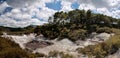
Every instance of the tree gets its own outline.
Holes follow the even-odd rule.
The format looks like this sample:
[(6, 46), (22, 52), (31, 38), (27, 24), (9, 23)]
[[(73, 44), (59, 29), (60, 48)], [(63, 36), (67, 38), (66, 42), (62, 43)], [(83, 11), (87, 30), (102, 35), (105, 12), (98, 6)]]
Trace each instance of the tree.
[(89, 10), (86, 12), (86, 16), (87, 24), (91, 24), (92, 22), (91, 17), (92, 13), (91, 15), (91, 10)]
[(53, 18), (51, 17), (49, 17), (48, 22), (49, 24), (53, 24)]
[(118, 24), (117, 25), (119, 29), (120, 27), (120, 20), (118, 20)]
[(86, 21), (85, 16), (85, 10), (81, 10), (80, 13), (80, 18), (81, 22), (79, 23), (83, 24), (86, 24), (87, 19)]
[(34, 34), (35, 33), (38, 35), (42, 34), (41, 33), (41, 28), (42, 30), (41, 26), (37, 26), (34, 30)]

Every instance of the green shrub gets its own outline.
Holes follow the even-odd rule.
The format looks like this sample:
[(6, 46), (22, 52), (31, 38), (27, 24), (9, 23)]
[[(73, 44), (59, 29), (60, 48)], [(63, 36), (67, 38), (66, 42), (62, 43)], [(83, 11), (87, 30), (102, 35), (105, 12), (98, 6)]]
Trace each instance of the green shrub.
[(85, 40), (86, 34), (87, 33), (86, 30), (80, 29), (78, 30), (74, 30), (69, 32), (68, 35), (70, 39), (70, 40), (75, 41), (79, 39), (84, 40)]
[(108, 40), (102, 43), (100, 43), (96, 45), (90, 45), (84, 48), (81, 48), (77, 49), (79, 53), (80, 53), (90, 56), (88, 55), (95, 56), (95, 58), (104, 58), (109, 55), (116, 53), (120, 47), (120, 36), (118, 35), (116, 35), (112, 37)]
[(112, 33), (112, 30), (108, 27), (100, 27), (102, 28), (98, 28), (96, 32), (99, 33), (104, 33), (102, 32), (108, 33)]
[(0, 58), (30, 58), (43, 57), (45, 55), (39, 54), (37, 53), (36, 55), (32, 53), (27, 51), (20, 48), (19, 45), (12, 41), (6, 38), (0, 37)]
[(66, 27), (62, 29), (59, 36), (60, 39), (67, 38), (68, 38), (68, 34), (70, 31), (70, 29), (67, 29)]
[(60, 56), (60, 58), (74, 58), (74, 56), (69, 54), (64, 53), (64, 52), (52, 51), (50, 52), (49, 53), (48, 58), (52, 57), (53, 58), (58, 58), (56, 57)]

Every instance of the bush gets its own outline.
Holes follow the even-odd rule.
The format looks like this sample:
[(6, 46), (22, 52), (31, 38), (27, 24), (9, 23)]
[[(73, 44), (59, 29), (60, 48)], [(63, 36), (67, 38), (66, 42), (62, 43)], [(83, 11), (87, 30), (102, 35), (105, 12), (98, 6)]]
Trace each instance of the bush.
[(84, 40), (85, 40), (86, 34), (87, 33), (86, 30), (80, 29), (78, 30), (74, 30), (69, 32), (68, 35), (70, 39), (70, 40), (75, 41), (79, 39)]
[(97, 28), (99, 28), (99, 26), (95, 24), (93, 25), (89, 25), (88, 24), (87, 29), (89, 33), (96, 32)]
[(50, 52), (49, 53), (48, 58), (58, 58), (59, 55), (60, 57), (61, 58), (74, 58), (74, 56), (69, 54), (65, 54), (64, 52), (52, 51)]
[(60, 34), (59, 29), (56, 25), (43, 25), (40, 30), (40, 31), (43, 35), (49, 39), (53, 39), (57, 38)]
[(71, 31), (65, 27), (65, 28), (62, 29), (59, 36), (60, 39), (67, 38), (68, 38), (68, 33)]
[(0, 57), (3, 58), (21, 58), (29, 56), (26, 52), (19, 48), (6, 48), (0, 52)]
[(102, 27), (104, 28), (98, 28), (96, 32), (99, 33), (104, 33), (102, 32), (108, 33), (112, 33), (112, 30), (111, 29), (107, 27)]
[(41, 54), (38, 55), (37, 53), (36, 55), (32, 53), (27, 51), (20, 48), (19, 45), (10, 40), (9, 39), (0, 37), (0, 58), (34, 58), (39, 56), (40, 57), (44, 57), (42, 56), (39, 55)]
[(90, 56), (88, 55), (92, 56), (95, 56), (95, 58), (104, 58), (109, 55), (116, 53), (120, 47), (120, 36), (118, 35), (116, 35), (112, 37), (108, 40), (102, 43), (100, 43), (96, 45), (90, 45), (84, 48), (81, 48), (77, 49), (79, 53), (80, 53)]

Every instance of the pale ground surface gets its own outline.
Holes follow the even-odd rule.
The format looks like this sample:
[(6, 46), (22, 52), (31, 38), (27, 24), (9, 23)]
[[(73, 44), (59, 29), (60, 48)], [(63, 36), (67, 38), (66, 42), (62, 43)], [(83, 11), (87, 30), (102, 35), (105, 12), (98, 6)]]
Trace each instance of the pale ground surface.
[[(85, 41), (78, 40), (76, 43), (78, 44), (76, 44), (66, 38), (60, 41), (54, 40), (49, 40), (49, 41), (54, 43), (54, 44), (43, 48), (39, 48), (35, 50), (33, 50), (33, 52), (37, 52), (46, 54), (47, 56), (49, 52), (52, 51), (56, 51), (63, 52), (71, 54), (75, 56), (78, 56), (79, 55), (76, 50), (76, 49), (80, 47), (83, 48), (86, 46), (90, 45), (94, 45), (100, 42), (104, 42), (100, 40), (105, 40), (110, 39), (108, 38), (114, 34), (101, 33), (101, 34), (92, 33), (94, 34), (91, 34), (91, 38), (87, 38), (89, 39)], [(24, 50), (25, 46), (24, 44), (25, 44), (31, 41), (37, 39), (35, 40), (42, 41), (47, 41), (43, 39), (45, 37), (35, 37), (35, 34), (32, 34), (32, 33), (28, 35), (24, 35), (20, 36), (16, 35), (7, 35), (5, 32), (3, 36), (4, 37), (8, 37), (13, 41), (19, 44), (21, 48), (23, 48)], [(92, 41), (91, 39), (92, 37)]]
[(24, 35), (20, 36), (14, 35), (7, 35), (5, 32), (4, 35), (1, 37), (9, 37), (9, 39), (10, 39), (16, 43), (17, 43), (21, 46), (20, 47), (24, 49), (25, 48), (24, 44), (31, 41), (35, 38), (35, 34)]
[(108, 58), (120, 58), (120, 48), (119, 51), (118, 51), (114, 54), (113, 55), (109, 55)]

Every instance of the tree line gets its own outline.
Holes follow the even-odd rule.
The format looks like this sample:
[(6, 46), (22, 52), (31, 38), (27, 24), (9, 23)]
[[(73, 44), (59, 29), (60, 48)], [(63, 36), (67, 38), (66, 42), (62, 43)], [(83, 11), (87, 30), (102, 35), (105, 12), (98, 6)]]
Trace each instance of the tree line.
[(88, 11), (83, 10), (75, 9), (77, 10), (73, 10), (68, 12), (59, 11), (61, 12), (56, 12), (53, 16), (49, 17), (48, 22), (48, 24), (45, 24), (41, 26), (37, 26), (34, 30), (35, 30), (34, 32), (39, 34), (43, 34), (46, 37), (50, 39), (60, 38), (58, 39), (68, 38), (73, 41), (75, 41), (79, 39), (85, 40), (85, 38), (89, 36), (90, 33), (95, 32), (101, 33), (104, 32), (110, 33), (113, 32), (109, 29), (112, 28), (120, 28), (120, 20), (115, 18), (112, 18), (112, 17), (101, 14), (96, 14), (91, 11), (92, 10), (86, 10)]

